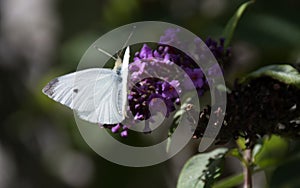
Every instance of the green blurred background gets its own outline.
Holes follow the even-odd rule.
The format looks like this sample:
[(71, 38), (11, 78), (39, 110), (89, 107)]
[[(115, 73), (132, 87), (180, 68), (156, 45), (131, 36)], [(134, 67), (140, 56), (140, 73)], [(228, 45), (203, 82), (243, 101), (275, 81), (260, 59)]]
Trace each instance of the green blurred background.
[[(0, 22), (1, 26), (0, 43), (0, 75), (1, 79), (0, 92), (0, 188), (13, 187), (144, 187), (175, 187), (180, 170), (188, 158), (197, 152), (198, 141), (193, 140), (185, 149), (172, 159), (155, 166), (140, 168), (123, 167), (105, 160), (92, 151), (82, 138), (75, 123), (72, 111), (61, 105), (52, 101), (42, 94), (41, 89), (50, 79), (76, 70), (77, 65), (84, 52), (98, 37), (119, 26), (133, 22), (153, 20), (170, 22), (186, 28), (196, 34), (204, 40), (209, 36), (218, 39), (226, 23), (240, 4), (244, 2), (239, 0), (187, 0), (183, 1), (173, 0), (160, 1), (156, 0), (106, 0), (100, 1), (92, 0), (86, 1), (56, 0), (28, 0), (24, 1), (10, 0), (0, 0)], [(233, 56), (230, 67), (225, 75), (230, 85), (235, 78), (263, 65), (277, 63), (293, 63), (300, 62), (300, 1), (296, 0), (267, 0), (263, 1), (259, 0), (247, 10), (238, 27), (232, 44)], [(240, 171), (239, 166), (233, 162), (232, 170)], [(283, 149), (279, 147), (278, 152)]]

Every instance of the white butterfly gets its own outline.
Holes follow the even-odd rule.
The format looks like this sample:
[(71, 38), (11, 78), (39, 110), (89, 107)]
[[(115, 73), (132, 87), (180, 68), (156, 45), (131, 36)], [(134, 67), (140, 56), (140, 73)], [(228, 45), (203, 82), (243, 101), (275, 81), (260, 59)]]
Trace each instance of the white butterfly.
[(56, 78), (49, 82), (43, 89), (43, 93), (54, 100), (75, 110), (80, 118), (93, 123), (108, 124), (114, 124), (122, 122), (125, 118), (126, 114), (127, 90), (128, 64), (129, 66), (130, 49), (127, 47), (124, 55), (123, 62), (119, 57), (117, 58), (113, 69), (99, 68), (92, 68), (79, 71)]

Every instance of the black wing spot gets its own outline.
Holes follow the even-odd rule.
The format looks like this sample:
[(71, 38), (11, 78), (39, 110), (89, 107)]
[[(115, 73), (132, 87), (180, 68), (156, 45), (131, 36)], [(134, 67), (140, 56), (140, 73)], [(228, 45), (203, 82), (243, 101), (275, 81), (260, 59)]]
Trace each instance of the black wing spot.
[(75, 93), (78, 93), (79, 90), (77, 89), (73, 89), (74, 94)]
[(43, 91), (43, 93), (49, 96), (52, 96), (54, 93), (54, 91), (53, 91), (57, 84), (59, 80), (56, 78), (51, 81), (44, 87), (42, 91)]

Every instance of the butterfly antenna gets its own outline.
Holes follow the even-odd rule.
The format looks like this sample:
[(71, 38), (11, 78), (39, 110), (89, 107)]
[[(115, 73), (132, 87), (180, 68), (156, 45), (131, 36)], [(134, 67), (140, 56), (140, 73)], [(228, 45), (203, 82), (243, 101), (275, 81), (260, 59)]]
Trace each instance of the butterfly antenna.
[(137, 26), (133, 26), (132, 30), (129, 35), (122, 48), (120, 49), (122, 49), (118, 55), (120, 57), (123, 52), (123, 51), (127, 45), (130, 39), (131, 38), (136, 27)]
[(116, 58), (115, 57), (104, 50), (95, 45), (94, 44), (94, 48), (101, 52), (110, 57), (116, 61), (118, 59)]

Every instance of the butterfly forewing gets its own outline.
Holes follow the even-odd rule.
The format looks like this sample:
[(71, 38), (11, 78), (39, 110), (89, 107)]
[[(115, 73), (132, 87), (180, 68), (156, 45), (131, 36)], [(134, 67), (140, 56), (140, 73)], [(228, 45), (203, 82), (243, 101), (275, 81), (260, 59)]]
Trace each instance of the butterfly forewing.
[(92, 123), (113, 124), (121, 122), (124, 118), (123, 114), (119, 112), (123, 108), (117, 104), (122, 104), (123, 99), (118, 96), (118, 89), (123, 85), (120, 75), (117, 75), (115, 71), (110, 69), (91, 68), (85, 70), (79, 71), (59, 77), (51, 81), (43, 90), (44, 93), (54, 100), (63, 104), (75, 110), (79, 116), (79, 117)]

